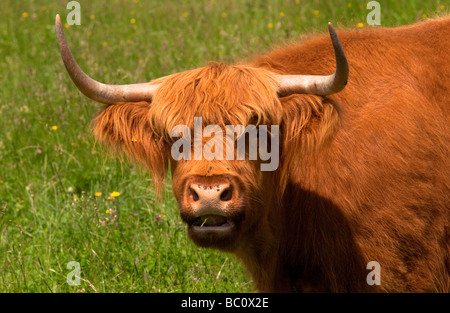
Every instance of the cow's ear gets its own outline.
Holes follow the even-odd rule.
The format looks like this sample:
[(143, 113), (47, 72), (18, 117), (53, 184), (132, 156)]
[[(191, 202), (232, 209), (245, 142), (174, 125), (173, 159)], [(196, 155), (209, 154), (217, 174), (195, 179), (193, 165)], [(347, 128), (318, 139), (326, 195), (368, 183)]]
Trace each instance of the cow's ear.
[[(292, 157), (313, 153), (322, 147), (336, 130), (339, 120), (337, 111), (334, 104), (324, 97), (312, 95), (295, 94), (287, 97), (279, 98), (283, 108), (283, 116), (281, 128), (282, 156), (284, 155), (286, 163), (295, 160), (286, 160)], [(289, 152), (293, 152), (293, 156), (288, 156)]]
[(155, 135), (150, 126), (148, 115), (150, 104), (146, 102), (138, 102), (136, 103), (120, 103), (108, 106), (102, 109), (93, 121), (92, 126), (93, 132), (95, 137), (98, 142), (106, 144), (110, 151), (116, 153), (125, 153), (129, 159), (145, 166), (149, 171), (155, 184), (157, 194), (160, 195), (162, 183), (166, 176), (168, 165), (168, 153), (169, 149), (166, 142), (161, 138)]

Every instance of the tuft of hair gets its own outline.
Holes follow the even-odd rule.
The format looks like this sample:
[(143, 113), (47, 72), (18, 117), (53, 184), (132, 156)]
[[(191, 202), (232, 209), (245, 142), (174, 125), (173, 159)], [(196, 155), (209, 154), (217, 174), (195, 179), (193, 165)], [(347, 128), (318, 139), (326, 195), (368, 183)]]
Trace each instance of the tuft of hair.
[(161, 200), (162, 190), (162, 184), (167, 174), (168, 162), (168, 148), (166, 143), (159, 137), (155, 137), (152, 131), (148, 119), (148, 111), (151, 104), (144, 102), (138, 102), (134, 103), (119, 103), (107, 106), (101, 110), (92, 123), (92, 130), (97, 141), (104, 144), (108, 147), (110, 152), (121, 155), (123, 151), (128, 158), (134, 161), (138, 164), (143, 164), (151, 174), (158, 200)]
[[(290, 173), (296, 170), (296, 168), (304, 166), (300, 160), (312, 158), (314, 159), (317, 154), (330, 143), (340, 124), (339, 109), (336, 104), (331, 102), (329, 98), (313, 95), (294, 94), (280, 99), (283, 106), (283, 121), (281, 129), (282, 136), (281, 140), (282, 146), (281, 160), (282, 164), (282, 172), (280, 185), (285, 186)], [(284, 192), (284, 186), (280, 189)]]
[(162, 82), (156, 93), (149, 113), (151, 128), (159, 135), (170, 141), (171, 130), (177, 125), (193, 126), (194, 117), (202, 117), (203, 125), (217, 125), (221, 127), (228, 125), (240, 125), (279, 124), (282, 118), (281, 105), (276, 93), (276, 82), (274, 74), (264, 69), (256, 68), (244, 65), (227, 65), (220, 63), (211, 63), (207, 66), (175, 74), (170, 76)]

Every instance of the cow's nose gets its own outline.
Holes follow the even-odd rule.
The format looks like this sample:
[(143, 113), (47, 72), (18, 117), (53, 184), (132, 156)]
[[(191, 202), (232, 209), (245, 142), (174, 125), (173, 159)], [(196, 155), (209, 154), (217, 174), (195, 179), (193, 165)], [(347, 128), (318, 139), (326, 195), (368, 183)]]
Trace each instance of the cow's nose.
[(212, 183), (206, 184), (202, 183), (198, 183), (192, 182), (189, 187), (189, 200), (191, 207), (196, 214), (196, 215), (200, 215), (205, 214), (204, 210), (211, 210), (224, 209), (227, 205), (227, 203), (233, 199), (233, 193), (232, 186), (228, 183)]

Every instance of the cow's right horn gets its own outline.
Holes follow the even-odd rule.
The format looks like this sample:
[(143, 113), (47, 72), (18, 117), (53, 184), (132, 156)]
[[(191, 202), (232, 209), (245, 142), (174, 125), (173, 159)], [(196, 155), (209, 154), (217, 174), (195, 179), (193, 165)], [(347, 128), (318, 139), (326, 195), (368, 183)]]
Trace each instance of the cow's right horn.
[(56, 31), (61, 54), (65, 66), (71, 78), (80, 91), (88, 97), (99, 102), (107, 104), (111, 104), (119, 102), (127, 102), (150, 101), (159, 85), (146, 83), (123, 85), (109, 85), (101, 83), (93, 79), (83, 72), (75, 60), (69, 48), (65, 38), (61, 22), (59, 15), (56, 15)]
[(316, 75), (278, 75), (277, 78), (279, 85), (277, 92), (280, 97), (287, 96), (291, 94), (305, 94), (328, 95), (336, 93), (342, 90), (347, 83), (349, 72), (349, 68), (347, 60), (341, 44), (337, 35), (331, 23), (328, 23), (328, 27), (335, 53), (336, 63), (336, 69), (334, 74), (326, 76)]

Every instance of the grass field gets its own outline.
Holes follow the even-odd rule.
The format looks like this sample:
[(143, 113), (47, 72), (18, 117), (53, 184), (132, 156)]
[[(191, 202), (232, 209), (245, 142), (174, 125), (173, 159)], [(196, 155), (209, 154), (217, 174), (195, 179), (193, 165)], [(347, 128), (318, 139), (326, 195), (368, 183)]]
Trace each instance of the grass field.
[[(66, 22), (66, 1), (3, 0), (1, 7), (0, 32), (0, 292), (254, 292), (251, 279), (237, 260), (231, 255), (196, 247), (188, 239), (171, 191), (170, 176), (161, 203), (156, 204), (150, 177), (129, 162), (107, 157), (102, 148), (95, 144), (89, 126), (100, 105), (84, 97), (70, 80), (61, 61), (55, 35), (54, 20), (58, 12)], [(65, 32), (75, 57), (88, 74), (100, 81), (121, 84), (149, 81), (160, 76), (205, 65), (210, 60), (232, 63), (309, 32), (325, 32), (328, 20), (338, 27), (367, 28), (367, 1), (346, 0), (342, 1), (308, 0), (261, 1), (251, 0), (153, 1), (135, 0), (81, 1), (81, 25), (66, 26)], [(388, 27), (411, 23), (425, 18), (449, 13), (450, 0), (398, 1), (380, 1), (382, 26)], [(72, 261), (79, 262), (81, 271), (80, 285), (70, 286), (65, 280), (72, 270), (66, 266)]]

